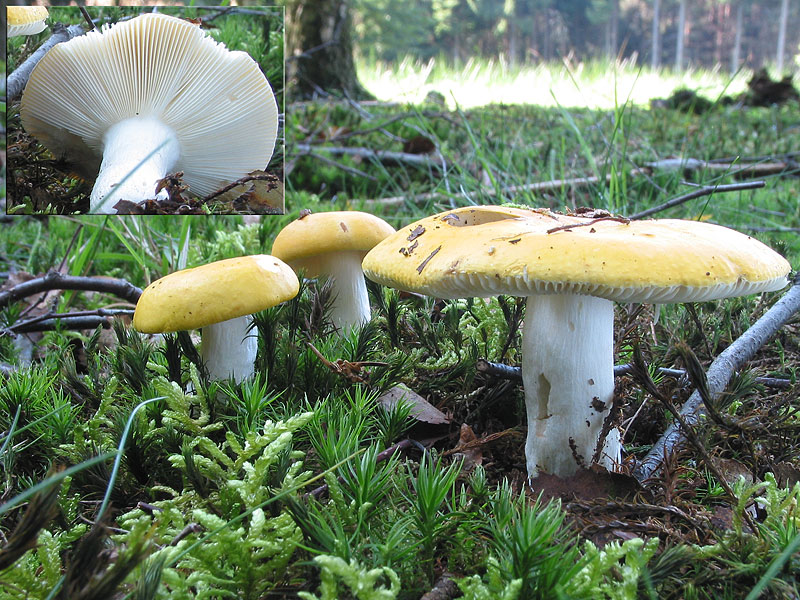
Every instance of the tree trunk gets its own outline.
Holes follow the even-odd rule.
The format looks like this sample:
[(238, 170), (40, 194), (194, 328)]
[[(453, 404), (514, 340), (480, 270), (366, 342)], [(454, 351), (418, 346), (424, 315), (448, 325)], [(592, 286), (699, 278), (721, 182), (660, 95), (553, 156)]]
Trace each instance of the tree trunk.
[(675, 68), (675, 72), (679, 72), (683, 70), (686, 17), (687, 0), (680, 0), (679, 9), (676, 47)]
[(619, 22), (619, 0), (610, 0), (609, 36), (609, 58), (615, 60), (619, 51), (619, 42), (618, 38)]
[(288, 86), (293, 100), (306, 99), (332, 94), (353, 99), (365, 99), (371, 97), (358, 80), (354, 62), (349, 0), (288, 0), (287, 5), (287, 80), (291, 82)]
[(779, 22), (779, 27), (777, 44), (776, 67), (779, 78), (783, 74), (786, 37), (787, 24), (788, 18), (789, 0), (782, 0)]
[(652, 35), (651, 58), (651, 68), (656, 71), (660, 66), (661, 45), (660, 34), (660, 16), (661, 0), (654, 0), (653, 7)]
[(736, 10), (735, 33), (734, 43), (732, 55), (731, 74), (733, 75), (739, 70), (741, 61), (742, 31), (743, 29), (743, 2), (739, 1), (736, 5), (735, 10)]

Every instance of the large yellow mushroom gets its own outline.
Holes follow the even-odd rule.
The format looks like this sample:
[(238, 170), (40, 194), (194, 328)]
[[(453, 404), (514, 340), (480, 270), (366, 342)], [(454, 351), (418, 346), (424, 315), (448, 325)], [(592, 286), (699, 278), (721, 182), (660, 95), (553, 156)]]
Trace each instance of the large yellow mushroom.
[(605, 439), (600, 439), (613, 402), (613, 301), (659, 303), (704, 301), (780, 289), (788, 283), (789, 262), (756, 239), (724, 227), (702, 222), (675, 220), (628, 221), (605, 216), (570, 216), (544, 211), (478, 205), (449, 211), (410, 224), (376, 246), (363, 260), (364, 275), (383, 285), (444, 298), (482, 297), (505, 294), (528, 297), (522, 336), (522, 370), (528, 421), (526, 455), (528, 474), (534, 478), (540, 470), (562, 476), (572, 475), (581, 464), (588, 465), (595, 460), (612, 470), (621, 460), (621, 445), (618, 430), (613, 426)]

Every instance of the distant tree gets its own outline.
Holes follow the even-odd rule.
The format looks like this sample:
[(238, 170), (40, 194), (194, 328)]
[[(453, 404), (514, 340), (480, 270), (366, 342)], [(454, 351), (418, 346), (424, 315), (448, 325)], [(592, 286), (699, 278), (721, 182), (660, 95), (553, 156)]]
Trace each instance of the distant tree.
[(653, 0), (652, 34), (651, 47), (651, 67), (654, 71), (660, 67), (661, 50), (660, 26), (661, 0)]
[(737, 73), (741, 65), (741, 49), (742, 43), (743, 21), (744, 4), (742, 0), (738, 0), (734, 5), (735, 17), (735, 26), (734, 43), (732, 52), (731, 67), (731, 74)]
[(784, 66), (784, 60), (786, 41), (786, 36), (789, 8), (789, 0), (782, 0), (780, 13), (776, 60), (776, 68), (779, 75), (783, 72)]
[(676, 72), (682, 71), (684, 63), (685, 32), (686, 26), (686, 22), (687, 0), (680, 0), (679, 7), (676, 44), (675, 67)]
[(349, 0), (288, 0), (286, 5), (287, 25), (287, 76), (291, 84), (288, 88), (294, 100), (330, 94), (348, 97), (354, 99), (362, 99), (371, 97), (358, 80), (354, 60)]

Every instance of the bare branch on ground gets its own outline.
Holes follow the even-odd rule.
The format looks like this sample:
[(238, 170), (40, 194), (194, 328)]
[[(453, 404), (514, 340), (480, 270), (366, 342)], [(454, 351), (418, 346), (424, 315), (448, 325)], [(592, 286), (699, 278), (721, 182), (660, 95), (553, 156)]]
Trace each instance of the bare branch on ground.
[[(482, 373), (503, 379), (522, 381), (521, 367), (516, 366), (512, 366), (501, 363), (490, 362), (479, 358), (476, 362), (476, 370)], [(792, 381), (788, 379), (772, 377), (757, 377), (753, 380), (758, 384), (764, 385), (765, 387), (787, 389), (793, 385)], [(677, 379), (687, 377), (686, 370), (661, 367), (656, 370), (661, 375)], [(632, 374), (633, 370), (633, 366), (629, 364), (614, 365), (614, 376), (619, 377), (625, 375)]]
[(107, 277), (89, 277), (64, 275), (53, 270), (44, 275), (16, 285), (0, 292), (0, 309), (19, 299), (42, 292), (59, 289), (109, 293), (134, 304), (135, 304), (143, 291), (126, 280)]
[(46, 41), (8, 77), (6, 93), (7, 95), (7, 102), (11, 102), (21, 96), (33, 69), (49, 50), (59, 43), (67, 41), (73, 38), (84, 34), (85, 32), (82, 26), (78, 25), (73, 25), (68, 27), (58, 23), (53, 26), (53, 35)]
[[(546, 192), (555, 191), (565, 188), (577, 188), (595, 184), (604, 179), (594, 176), (555, 180), (503, 187), (499, 190), (499, 194), (514, 194), (522, 192)], [(401, 205), (408, 201), (417, 203), (432, 200), (443, 200), (449, 198), (445, 194), (437, 192), (430, 193), (392, 197), (378, 199), (364, 200), (365, 206), (392, 206)], [(485, 188), (481, 193), (491, 196), (497, 195), (498, 191), (493, 188)], [(628, 172), (628, 176), (638, 176), (645, 173), (639, 169)], [(611, 173), (605, 176), (605, 181), (611, 181)]]
[(761, 188), (765, 186), (765, 182), (761, 179), (756, 181), (719, 185), (701, 186), (692, 192), (680, 196), (661, 204), (639, 212), (629, 216), (631, 220), (643, 218), (700, 197), (722, 192), (737, 191)]
[[(800, 275), (797, 275), (791, 289), (754, 324), (713, 361), (707, 373), (708, 387), (711, 398), (716, 399), (722, 394), (734, 373), (753, 357), (757, 351), (789, 321), (800, 309)], [(685, 443), (684, 433), (679, 425), (674, 424), (669, 427), (635, 468), (632, 474), (638, 481), (643, 482), (653, 477), (660, 470), (664, 459), (672, 454)], [(696, 425), (705, 412), (703, 400), (699, 392), (695, 390), (679, 411), (683, 419), (690, 427)]]

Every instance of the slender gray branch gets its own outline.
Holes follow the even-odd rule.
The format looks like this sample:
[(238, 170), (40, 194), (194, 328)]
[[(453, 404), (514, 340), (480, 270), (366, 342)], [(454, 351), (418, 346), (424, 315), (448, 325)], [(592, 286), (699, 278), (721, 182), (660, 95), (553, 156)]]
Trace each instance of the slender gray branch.
[(135, 304), (143, 291), (126, 280), (107, 277), (89, 277), (65, 275), (55, 271), (51, 271), (43, 276), (15, 285), (8, 289), (0, 292), (0, 309), (18, 300), (38, 293), (58, 289), (104, 292), (112, 294), (122, 299)]
[(442, 168), (441, 161), (424, 154), (415, 154), (403, 152), (377, 150), (361, 147), (339, 147), (319, 146), (302, 143), (295, 145), (293, 149), (299, 154), (311, 154), (326, 153), (336, 155), (343, 155), (356, 156), (365, 159), (374, 159), (380, 161), (386, 161), (401, 162), (437, 168)]
[[(523, 380), (522, 379), (521, 367), (487, 361), (479, 358), (476, 362), (476, 370), (482, 373), (504, 379), (519, 381)], [(754, 381), (766, 387), (777, 388), (790, 388), (793, 382), (789, 379), (770, 377), (756, 377)], [(677, 379), (687, 377), (686, 370), (661, 367), (657, 369), (659, 374)], [(614, 376), (619, 377), (633, 372), (633, 365), (627, 364), (614, 365)]]
[[(712, 398), (718, 398), (724, 391), (733, 374), (753, 357), (757, 351), (789, 321), (800, 309), (800, 273), (788, 292), (777, 302), (754, 324), (715, 359), (708, 370), (707, 375), (709, 392)], [(672, 423), (635, 468), (632, 474), (638, 481), (643, 482), (654, 476), (659, 470), (665, 457), (675, 452), (685, 441), (684, 435), (679, 425)], [(700, 393), (696, 390), (684, 404), (680, 412), (689, 426), (697, 424), (705, 411)]]
[(53, 330), (59, 327), (66, 330), (75, 330), (96, 329), (99, 325), (106, 329), (110, 328), (112, 320), (117, 316), (126, 315), (132, 317), (135, 311), (128, 309), (98, 309), (90, 311), (77, 311), (70, 313), (48, 313), (22, 321), (18, 321), (0, 333), (7, 332), (11, 334), (22, 333), (28, 333)]
[(64, 42), (81, 35), (85, 33), (83, 27), (79, 25), (74, 25), (67, 27), (57, 22), (53, 27), (53, 33), (50, 38), (46, 41), (8, 77), (7, 84), (7, 102), (10, 102), (18, 98), (22, 93), (27, 83), (33, 69), (49, 50), (59, 43)]
[(630, 219), (639, 219), (654, 214), (696, 198), (720, 192), (739, 191), (760, 188), (766, 186), (763, 180), (754, 181), (731, 184), (702, 186), (690, 193), (677, 197), (659, 205), (634, 214), (627, 217)]

